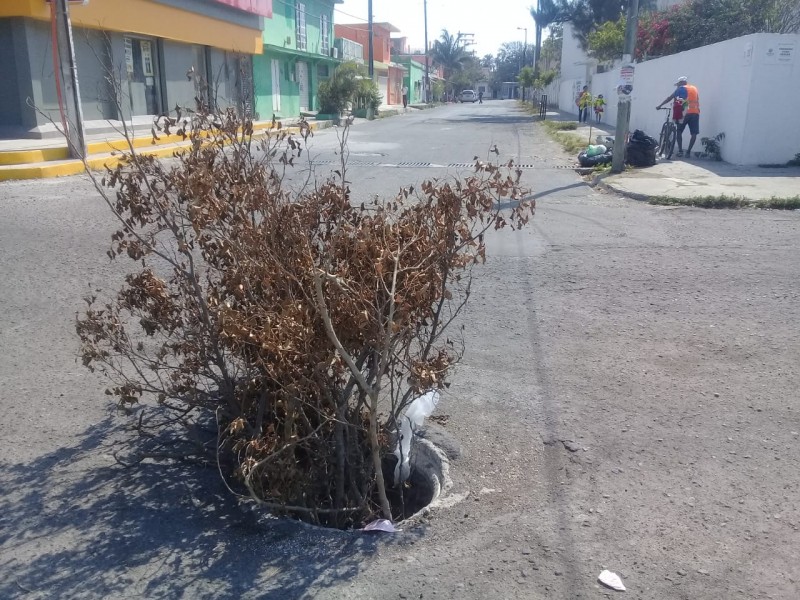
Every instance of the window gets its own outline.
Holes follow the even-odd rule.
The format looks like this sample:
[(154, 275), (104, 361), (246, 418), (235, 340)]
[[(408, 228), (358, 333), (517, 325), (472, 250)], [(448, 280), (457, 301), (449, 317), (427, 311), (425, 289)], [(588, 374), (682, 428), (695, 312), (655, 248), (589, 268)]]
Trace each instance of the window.
[(298, 50), (307, 50), (306, 25), (306, 17), (305, 4), (298, 2), (296, 5), (296, 12), (295, 16), (296, 20), (296, 46)]
[(327, 14), (322, 14), (320, 18), (321, 40), (321, 46), (320, 50), (321, 54), (328, 55), (330, 54), (329, 21)]
[(152, 46), (150, 41), (141, 40), (141, 45), (142, 63), (144, 75), (150, 77), (154, 76), (153, 61)]

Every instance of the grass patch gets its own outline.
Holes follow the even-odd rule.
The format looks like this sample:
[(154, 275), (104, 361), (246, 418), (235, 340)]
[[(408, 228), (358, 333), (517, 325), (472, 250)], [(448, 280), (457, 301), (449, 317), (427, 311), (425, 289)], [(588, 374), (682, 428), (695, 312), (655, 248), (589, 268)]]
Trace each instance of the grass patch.
[(562, 148), (568, 153), (576, 155), (587, 149), (589, 142), (584, 137), (568, 133), (559, 132), (554, 134), (553, 135), (554, 139), (561, 144)]
[(577, 130), (578, 123), (574, 121), (540, 121), (551, 138), (558, 142), (566, 152), (575, 156), (586, 149), (591, 142), (582, 135), (577, 135), (570, 132)]
[(706, 196), (691, 198), (679, 198), (664, 196), (657, 196), (649, 199), (648, 203), (652, 205), (673, 206), (687, 206), (714, 209), (734, 209), (749, 208), (791, 210), (800, 209), (800, 196), (782, 198), (774, 197), (764, 200), (751, 200), (744, 197), (723, 195), (719, 196)]
[(572, 131), (577, 129), (579, 123), (572, 121), (548, 121), (546, 120), (541, 123), (548, 131), (552, 133), (560, 131)]

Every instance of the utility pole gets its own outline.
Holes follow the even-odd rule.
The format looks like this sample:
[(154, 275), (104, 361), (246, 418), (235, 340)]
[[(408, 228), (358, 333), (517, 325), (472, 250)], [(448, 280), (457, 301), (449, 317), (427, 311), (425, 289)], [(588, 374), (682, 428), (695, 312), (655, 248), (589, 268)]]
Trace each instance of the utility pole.
[(430, 88), (429, 58), (428, 37), (427, 5), (427, 0), (424, 0), (424, 32), (425, 54), (425, 68), (424, 91), (424, 95), (426, 104), (430, 102), (429, 92)]
[(86, 150), (85, 135), (80, 94), (71, 23), (67, 0), (50, 0), (55, 2), (55, 19), (57, 32), (58, 64), (54, 64), (55, 75), (60, 78), (64, 97), (60, 99), (65, 104), (66, 126), (66, 134), (71, 158), (82, 158), (86, 156)]
[[(625, 142), (628, 132), (631, 110), (631, 99), (630, 94), (619, 93), (617, 119), (612, 162), (612, 173), (619, 173), (623, 171), (624, 166)], [(627, 18), (625, 41), (622, 60), (622, 69), (631, 64), (634, 54), (639, 13), (639, 0), (630, 0)]]
[(373, 4), (372, 0), (368, 0), (368, 72), (370, 79), (374, 79), (374, 56), (373, 33), (373, 15), (372, 8)]
[[(518, 30), (524, 30), (524, 39), (525, 39), (523, 48), (522, 61), (522, 68), (527, 66), (526, 56), (527, 50), (527, 37), (528, 29), (524, 27), (517, 27)], [(521, 99), (523, 103), (525, 100), (525, 87), (526, 86), (522, 85), (522, 90)]]

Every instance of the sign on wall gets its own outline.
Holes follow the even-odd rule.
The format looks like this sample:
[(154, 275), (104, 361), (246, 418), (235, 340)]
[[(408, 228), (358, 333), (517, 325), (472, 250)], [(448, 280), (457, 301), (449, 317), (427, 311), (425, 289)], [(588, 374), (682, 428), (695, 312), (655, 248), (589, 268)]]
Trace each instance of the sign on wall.
[(789, 65), (794, 63), (795, 45), (793, 42), (785, 42), (772, 44), (768, 47), (764, 57), (764, 64), (770, 64)]
[(272, 0), (216, 0), (217, 2), (228, 5), (243, 11), (270, 18), (272, 17)]

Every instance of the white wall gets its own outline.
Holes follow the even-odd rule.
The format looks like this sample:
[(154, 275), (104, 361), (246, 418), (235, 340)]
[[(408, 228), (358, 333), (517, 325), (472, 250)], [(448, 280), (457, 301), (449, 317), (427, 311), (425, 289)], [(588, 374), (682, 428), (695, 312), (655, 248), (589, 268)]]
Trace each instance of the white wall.
[[(691, 83), (699, 88), (701, 109), (700, 132), (694, 150), (702, 151), (700, 138), (725, 133), (722, 149), (723, 160), (736, 164), (784, 163), (800, 150), (800, 35), (754, 34), (642, 63), (636, 64), (630, 130), (641, 129), (653, 137), (658, 137), (665, 113), (654, 110), (674, 89), (674, 83), (679, 76), (686, 75)], [(618, 71), (593, 75), (591, 82), (592, 95), (602, 93), (609, 102), (603, 121), (612, 124), (616, 121), (616, 110)], [(562, 80), (559, 105), (562, 110), (575, 113), (574, 99), (570, 99), (574, 82)], [(778, 44), (793, 44), (794, 52), (791, 63), (780, 63), (774, 54)], [(684, 132), (684, 149), (688, 144), (689, 132)]]
[[(747, 106), (746, 126), (741, 157), (741, 164), (782, 163), (794, 157), (800, 150), (800, 79), (800, 34), (788, 35), (756, 34), (753, 39), (751, 94)], [(789, 64), (776, 60), (777, 45), (793, 43), (793, 62)], [(800, 192), (800, 181), (797, 186)]]
[(590, 70), (589, 75), (597, 62), (587, 57), (586, 53), (582, 50), (578, 41), (574, 36), (572, 27), (569, 23), (565, 23), (563, 27), (563, 34), (562, 51), (560, 67), (562, 80), (575, 79), (587, 79), (587, 66)]

